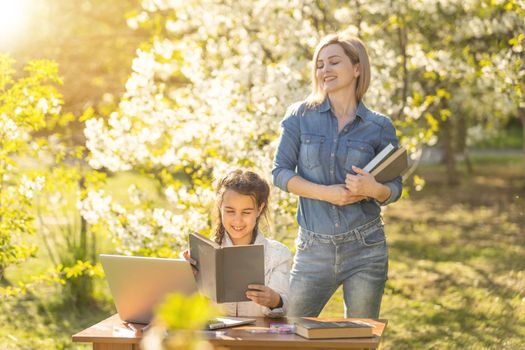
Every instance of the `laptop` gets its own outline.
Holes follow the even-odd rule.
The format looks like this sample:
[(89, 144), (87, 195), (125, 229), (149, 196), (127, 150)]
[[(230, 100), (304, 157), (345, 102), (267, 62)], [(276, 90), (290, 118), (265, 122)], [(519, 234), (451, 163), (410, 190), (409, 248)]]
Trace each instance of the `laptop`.
[(187, 295), (191, 295), (198, 290), (190, 263), (183, 259), (174, 259), (128, 256), (100, 254), (100, 258), (119, 317), (125, 322), (147, 324), (152, 320), (156, 306), (164, 301), (167, 294), (177, 292)]

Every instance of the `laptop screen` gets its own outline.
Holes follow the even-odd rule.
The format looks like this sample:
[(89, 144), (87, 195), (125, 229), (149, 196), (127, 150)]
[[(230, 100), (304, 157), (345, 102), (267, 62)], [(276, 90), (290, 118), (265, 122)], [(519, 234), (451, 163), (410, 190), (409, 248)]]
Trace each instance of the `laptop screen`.
[(153, 317), (154, 310), (157, 305), (163, 302), (167, 294), (179, 292), (186, 295), (190, 295), (197, 291), (197, 287), (190, 263), (183, 259), (173, 259), (100, 254), (100, 257), (119, 317), (124, 321), (132, 323), (149, 323)]

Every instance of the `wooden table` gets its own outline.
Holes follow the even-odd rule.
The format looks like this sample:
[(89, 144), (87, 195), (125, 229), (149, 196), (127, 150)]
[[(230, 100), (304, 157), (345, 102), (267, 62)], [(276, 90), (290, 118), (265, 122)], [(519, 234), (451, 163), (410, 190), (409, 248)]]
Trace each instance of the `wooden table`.
[[(203, 333), (214, 346), (231, 349), (288, 349), (292, 348), (301, 349), (376, 349), (380, 342), (381, 336), (387, 324), (387, 320), (357, 319), (375, 324), (374, 337), (366, 338), (309, 340), (294, 334), (258, 333), (258, 331), (268, 328), (271, 323), (287, 323), (286, 318), (278, 319), (272, 319), (259, 317), (254, 325), (242, 326), (234, 328), (223, 329), (217, 332), (207, 332)], [(72, 336), (73, 342), (87, 342), (93, 344), (93, 350), (140, 350), (140, 343), (142, 336), (141, 325), (130, 325), (137, 328), (132, 329), (120, 320), (119, 315), (114, 315)]]

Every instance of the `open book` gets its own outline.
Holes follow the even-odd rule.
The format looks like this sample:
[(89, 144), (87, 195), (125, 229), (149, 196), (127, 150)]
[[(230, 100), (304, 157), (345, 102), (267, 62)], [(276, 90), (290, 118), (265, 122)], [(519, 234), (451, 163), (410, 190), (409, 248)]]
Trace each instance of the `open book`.
[(385, 148), (374, 157), (363, 169), (373, 175), (378, 182), (383, 183), (390, 181), (403, 174), (408, 167), (408, 153), (404, 147), (395, 148), (392, 144), (388, 144)]
[(264, 245), (244, 245), (224, 247), (197, 233), (191, 233), (189, 237), (190, 254), (192, 258), (197, 261), (197, 266), (198, 272), (196, 276), (198, 288), (213, 301), (219, 303), (231, 302), (250, 301), (245, 294), (248, 289), (249, 284), (265, 285), (264, 270)]

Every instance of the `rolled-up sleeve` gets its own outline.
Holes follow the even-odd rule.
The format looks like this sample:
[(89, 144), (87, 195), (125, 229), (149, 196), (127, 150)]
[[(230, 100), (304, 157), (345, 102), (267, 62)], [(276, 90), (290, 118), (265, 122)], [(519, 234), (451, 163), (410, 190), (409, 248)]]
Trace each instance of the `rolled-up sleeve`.
[(267, 286), (271, 288), (281, 296), (283, 303), (282, 307), (271, 309), (267, 307), (262, 307), (262, 311), (265, 316), (273, 318), (283, 317), (287, 312), (289, 300), (288, 301), (289, 287), (290, 271), (292, 259), (292, 255), (288, 249), (279, 248), (281, 249), (276, 249), (274, 261), (275, 265), (270, 273)]
[(297, 175), (296, 170), (299, 153), (300, 143), (300, 123), (298, 110), (295, 106), (291, 106), (288, 110), (284, 118), (281, 123), (281, 133), (273, 163), (272, 178), (273, 184), (284, 191), (288, 192), (287, 184), (291, 178)]
[[(385, 118), (385, 123), (382, 129), (382, 134), (381, 136), (380, 151), (390, 143), (396, 147), (398, 147), (399, 143), (394, 126), (389, 118)], [(402, 191), (402, 177), (398, 175), (394, 180), (384, 183), (384, 185), (388, 186), (391, 192), (389, 198), (383, 202), (378, 204), (383, 206), (387, 205), (396, 201), (401, 197)]]

